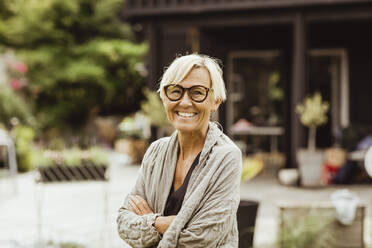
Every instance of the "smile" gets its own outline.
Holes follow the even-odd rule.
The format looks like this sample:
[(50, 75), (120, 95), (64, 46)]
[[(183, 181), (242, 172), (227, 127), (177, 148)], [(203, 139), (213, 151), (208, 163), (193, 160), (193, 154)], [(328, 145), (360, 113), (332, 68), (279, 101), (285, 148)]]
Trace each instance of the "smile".
[(176, 111), (176, 114), (181, 117), (186, 118), (191, 118), (197, 115), (197, 113), (182, 112), (180, 112)]

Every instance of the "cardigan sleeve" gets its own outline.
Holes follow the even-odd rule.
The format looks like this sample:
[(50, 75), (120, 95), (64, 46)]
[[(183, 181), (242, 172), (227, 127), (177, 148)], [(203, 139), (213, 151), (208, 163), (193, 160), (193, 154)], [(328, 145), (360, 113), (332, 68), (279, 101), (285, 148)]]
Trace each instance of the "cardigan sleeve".
[(222, 159), (221, 170), (214, 178), (208, 187), (206, 195), (201, 206), (186, 226), (181, 232), (179, 236), (177, 247), (201, 247), (205, 248), (210, 247), (223, 247), (226, 242), (230, 242), (226, 240), (230, 231), (234, 230), (233, 225), (236, 225), (236, 213), (240, 200), (240, 192), (241, 168), (242, 160), (240, 151), (234, 151), (229, 153)]
[(152, 155), (155, 151), (156, 144), (153, 143), (147, 150), (143, 160), (141, 166), (137, 180), (135, 185), (130, 194), (126, 195), (123, 206), (119, 209), (119, 213), (117, 219), (117, 226), (118, 232), (120, 237), (130, 245), (135, 248), (138, 247), (150, 247), (156, 245), (160, 240), (160, 235), (153, 225), (155, 218), (160, 214), (149, 214), (141, 216), (136, 214), (129, 210), (128, 202), (131, 195), (138, 195), (145, 199), (145, 187), (144, 180), (146, 180), (146, 174), (148, 164), (151, 159)]

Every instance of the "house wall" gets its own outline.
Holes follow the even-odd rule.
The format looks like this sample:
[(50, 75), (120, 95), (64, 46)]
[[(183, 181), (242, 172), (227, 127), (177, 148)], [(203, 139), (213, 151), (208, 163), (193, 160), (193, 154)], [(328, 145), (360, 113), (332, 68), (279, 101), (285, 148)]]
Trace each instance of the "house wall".
[[(357, 20), (359, 21), (329, 22), (323, 22), (311, 24), (309, 30), (309, 46), (312, 48), (344, 48), (348, 51), (349, 65), (349, 106), (350, 128), (344, 136), (350, 135), (352, 131), (354, 137), (350, 144), (345, 144), (348, 148), (352, 149), (358, 139), (372, 131), (372, 113), (370, 110), (372, 103), (372, 20)], [(346, 140), (351, 137), (345, 137), (346, 142), (350, 141)]]
[[(150, 39), (155, 45), (150, 50), (150, 68), (153, 72), (149, 84), (156, 90), (160, 78), (166, 66), (175, 58), (176, 54), (184, 54), (192, 51), (189, 41), (189, 30), (193, 27), (199, 30), (200, 52), (222, 59), (226, 78), (227, 58), (229, 52), (239, 50), (280, 50), (283, 55), (283, 79), (286, 85), (285, 90), (286, 99), (284, 112), (286, 134), (280, 145), (281, 150), (289, 153), (294, 150), (290, 143), (293, 127), (293, 118), (298, 118), (293, 112), (293, 82), (294, 34), (294, 21), (295, 12), (285, 10), (288, 12), (267, 12), (272, 19), (261, 19), (257, 12), (250, 16), (240, 12), (235, 15), (211, 15), (207, 18), (198, 15), (194, 17), (178, 15), (160, 18), (153, 22), (158, 26), (152, 32)], [(342, 9), (339, 13), (331, 16), (332, 21), (324, 21), (329, 17), (322, 12), (314, 16), (305, 12), (304, 19), (309, 32), (305, 34), (305, 49), (326, 48), (346, 48), (349, 56), (350, 94), (350, 124), (369, 126), (372, 121), (372, 115), (367, 113), (367, 106), (371, 105), (370, 94), (372, 88), (370, 72), (372, 67), (372, 50), (369, 46), (372, 42), (372, 33), (367, 30), (372, 30), (371, 21), (361, 20), (360, 16), (368, 18), (368, 12), (364, 12), (359, 9), (357, 14), (347, 16), (348, 21), (342, 21), (343, 15), (341, 15)], [(226, 105), (222, 105), (219, 116), (221, 124), (226, 125)], [(306, 92), (308, 87), (305, 83), (301, 83), (299, 92)], [(305, 129), (301, 129), (294, 134), (302, 134), (306, 133)], [(293, 147), (303, 146), (303, 137), (301, 141)]]

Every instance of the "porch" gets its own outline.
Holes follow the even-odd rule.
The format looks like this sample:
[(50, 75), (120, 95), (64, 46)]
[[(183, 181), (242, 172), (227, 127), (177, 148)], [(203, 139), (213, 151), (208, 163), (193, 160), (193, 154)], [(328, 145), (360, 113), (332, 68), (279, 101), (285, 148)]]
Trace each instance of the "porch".
[[(162, 1), (128, 1), (123, 11), (123, 17), (133, 23), (149, 42), (150, 46), (148, 62), (150, 88), (155, 89), (164, 69), (177, 55), (192, 52), (200, 52), (221, 59), (228, 91), (228, 100), (220, 109), (217, 118), (229, 135), (244, 141), (249, 145), (255, 142), (260, 144), (252, 148), (248, 153), (258, 150), (269, 150), (268, 138), (254, 138), (240, 135), (230, 131), (233, 125), (242, 118), (257, 127), (273, 127), (283, 130), (279, 136), (278, 149), (286, 155), (286, 167), (296, 167), (296, 151), (306, 145), (307, 131), (301, 124), (295, 111), (297, 105), (307, 95), (319, 90), (326, 101), (330, 102), (331, 108), (328, 115), (329, 123), (319, 129), (317, 147), (324, 148), (338, 144), (350, 151), (354, 149), (358, 140), (371, 131), (372, 116), (365, 114), (366, 108), (371, 102), (368, 94), (372, 89), (368, 67), (372, 65), (372, 52), (368, 45), (372, 42), (372, 33), (366, 31), (372, 28), (372, 4), (368, 1), (289, 1), (216, 1), (212, 0), (188, 1), (184, 0)], [(357, 137), (349, 137), (354, 131), (358, 132)]]

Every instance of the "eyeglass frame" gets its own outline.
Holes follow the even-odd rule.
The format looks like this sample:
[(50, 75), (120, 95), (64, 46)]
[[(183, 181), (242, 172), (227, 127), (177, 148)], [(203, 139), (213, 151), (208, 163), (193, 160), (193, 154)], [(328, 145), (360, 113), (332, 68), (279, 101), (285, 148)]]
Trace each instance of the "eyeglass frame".
[[(200, 103), (204, 102), (208, 96), (209, 91), (213, 91), (213, 89), (206, 87), (202, 85), (194, 85), (190, 87), (186, 88), (185, 88), (178, 84), (169, 84), (163, 87), (164, 91), (165, 94), (167, 98), (171, 101), (178, 101), (182, 99), (186, 91), (187, 91), (188, 94), (191, 100), (195, 102)], [(190, 94), (190, 90), (195, 87), (201, 87), (206, 90), (206, 94), (203, 100), (199, 101), (194, 100)], [(182, 92), (179, 98), (180, 99), (175, 100), (171, 99), (168, 95), (167, 92), (167, 88), (171, 86), (176, 86), (180, 88), (181, 88)]]

